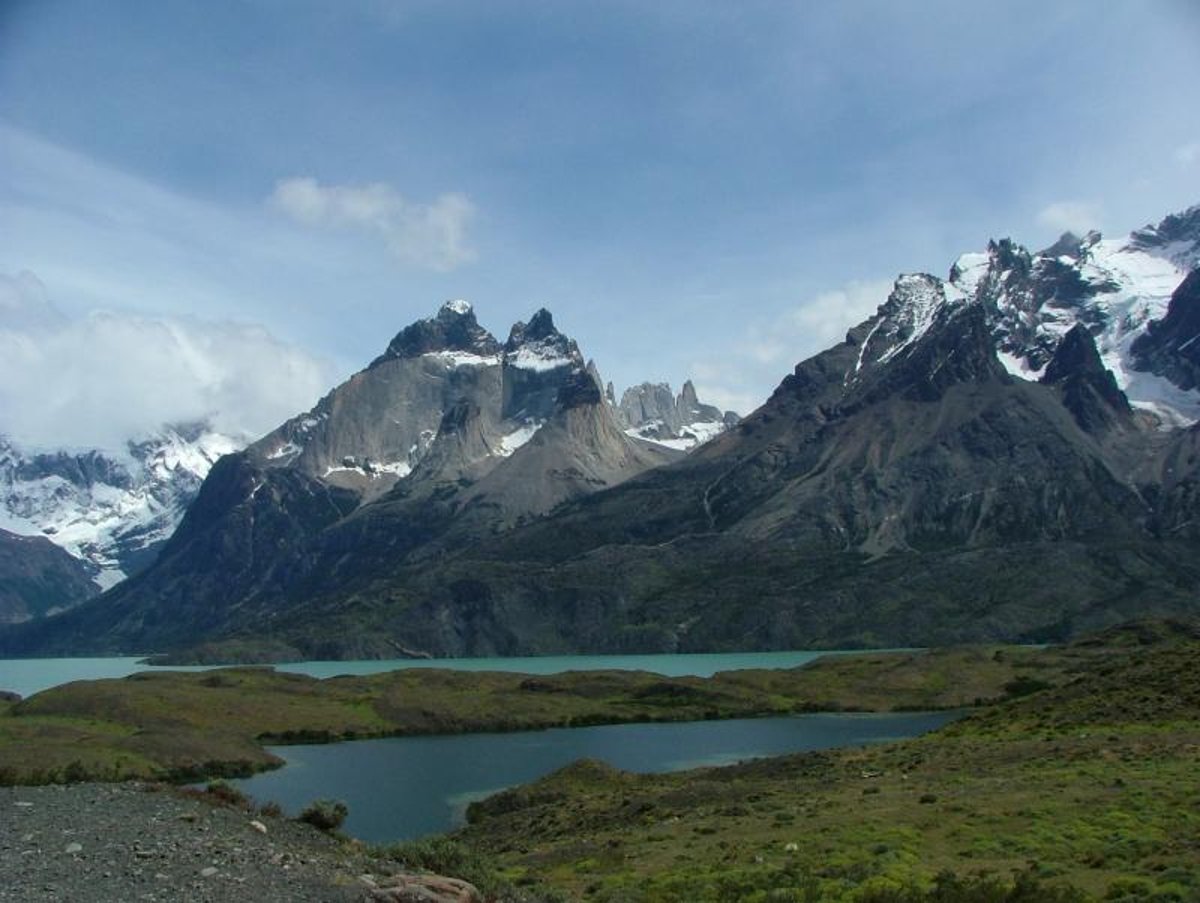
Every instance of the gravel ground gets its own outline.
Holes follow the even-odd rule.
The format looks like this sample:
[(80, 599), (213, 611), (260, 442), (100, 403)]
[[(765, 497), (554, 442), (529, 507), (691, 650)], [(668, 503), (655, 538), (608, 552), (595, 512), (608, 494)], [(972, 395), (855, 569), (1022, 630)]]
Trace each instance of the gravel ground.
[[(83, 784), (28, 788), (0, 788), (0, 901), (197, 901), (354, 901), (370, 899), (369, 874), (376, 865), (351, 844), (342, 844), (306, 825), (211, 805), (168, 790), (136, 784)], [(267, 829), (265, 834), (250, 823), (256, 819)]]

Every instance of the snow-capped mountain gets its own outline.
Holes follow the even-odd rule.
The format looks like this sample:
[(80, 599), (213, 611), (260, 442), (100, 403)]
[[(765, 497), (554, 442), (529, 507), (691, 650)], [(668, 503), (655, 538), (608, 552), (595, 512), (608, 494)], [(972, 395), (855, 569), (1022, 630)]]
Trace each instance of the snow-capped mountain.
[(159, 625), (184, 638), (221, 617), (228, 607), (270, 618), (295, 587), (311, 591), (408, 556), (437, 556), (543, 515), (564, 502), (589, 495), (682, 456), (680, 452), (625, 435), (573, 339), (561, 333), (546, 309), (515, 325), (503, 345), (478, 325), (469, 303), (454, 301), (401, 331), (377, 359), (331, 391), (310, 410), (293, 417), (242, 451), (222, 457), (212, 468), (177, 529), (144, 574), (109, 591), (97, 604), (112, 609), (103, 615), (119, 620), (136, 611), (128, 626), (138, 632), (147, 608), (174, 607), (174, 615)]
[(124, 455), (94, 450), (78, 451), (26, 452), (0, 437), (0, 527), (24, 536), (43, 536), (90, 566), (96, 585), (105, 590), (149, 563), (159, 546), (171, 535), (216, 459), (243, 446), (246, 441), (216, 433), (203, 424), (173, 426), (129, 442)]
[[(738, 422), (739, 416), (731, 411), (722, 412), (714, 406), (700, 403), (693, 382), (687, 380), (678, 396), (674, 395), (668, 383), (643, 383), (625, 390), (616, 406), (618, 420), (628, 435), (678, 450), (686, 451), (706, 442)], [(607, 392), (610, 403), (615, 403), (614, 394), (610, 383)]]
[[(1188, 425), (1200, 419), (1200, 394), (1156, 373), (1134, 346), (1146, 335), (1151, 323), (1165, 319), (1171, 298), (1190, 271), (1200, 265), (1200, 209), (1200, 205), (1119, 239), (1104, 239), (1097, 231), (1080, 238), (1067, 233), (1048, 249), (1034, 254), (1010, 240), (992, 241), (985, 252), (965, 254), (952, 266), (947, 282), (938, 281), (944, 300), (936, 297), (939, 287), (931, 285), (923, 301), (913, 301), (914, 334), (938, 305), (977, 299), (988, 308), (990, 328), (996, 338), (1000, 360), (1013, 375), (1028, 379), (1039, 378), (1063, 336), (1078, 323), (1087, 327), (1104, 362), (1134, 407), (1146, 412), (1164, 427)], [(1183, 336), (1177, 344), (1189, 342), (1195, 336)]]
[[(453, 305), (400, 333), (384, 355), (301, 416), (214, 467), (179, 529), (147, 573), (68, 613), (0, 632), (0, 647), (22, 651), (186, 647), (210, 639), (207, 656), (254, 648), (266, 656), (361, 657), (415, 649), (435, 656), (908, 645), (986, 640), (1046, 642), (1145, 614), (1195, 614), (1200, 596), (1200, 349), (1196, 269), (1200, 207), (1118, 240), (1065, 238), (1038, 254), (1005, 240), (957, 260), (947, 277), (903, 274), (875, 312), (832, 347), (797, 364), (760, 408), (684, 456), (635, 437), (590, 367), (544, 311), (514, 328), (504, 346), (478, 328), (468, 307)], [(700, 402), (653, 388), (629, 394), (629, 408), (644, 424), (674, 416), (687, 423)]]

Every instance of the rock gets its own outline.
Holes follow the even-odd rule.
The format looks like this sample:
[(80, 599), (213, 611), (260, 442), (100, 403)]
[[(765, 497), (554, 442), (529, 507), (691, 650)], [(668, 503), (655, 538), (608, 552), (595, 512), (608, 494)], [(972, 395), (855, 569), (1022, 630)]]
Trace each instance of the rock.
[(264, 835), (268, 833), (268, 829), (264, 823), (258, 820), (251, 820), (248, 825), (254, 830)]
[(14, 805), (21, 808), (33, 808), (33, 802), (22, 801), (17, 801)]
[(83, 846), (76, 842), (74, 842), (67, 845), (63, 851), (67, 854), (76, 854), (82, 852)]
[(483, 898), (475, 886), (460, 879), (432, 874), (399, 873), (386, 878), (384, 883), (372, 891), (370, 899), (392, 903), (482, 903)]
[(218, 869), (213, 866), (209, 866), (202, 869), (199, 874), (203, 878), (209, 878), (217, 875)]

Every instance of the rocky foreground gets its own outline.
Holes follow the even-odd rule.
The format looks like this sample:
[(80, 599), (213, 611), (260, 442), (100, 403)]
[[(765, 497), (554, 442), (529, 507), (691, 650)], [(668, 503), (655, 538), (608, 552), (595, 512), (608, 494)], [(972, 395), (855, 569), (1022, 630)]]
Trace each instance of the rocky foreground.
[(0, 901), (194, 901), (200, 903), (231, 901), (469, 901), (481, 899), (470, 885), (434, 876), (416, 876), (386, 868), (387, 862), (371, 856), (365, 847), (328, 836), (305, 824), (258, 814), (235, 807), (215, 806), (201, 798), (157, 785), (129, 783), (0, 788)]

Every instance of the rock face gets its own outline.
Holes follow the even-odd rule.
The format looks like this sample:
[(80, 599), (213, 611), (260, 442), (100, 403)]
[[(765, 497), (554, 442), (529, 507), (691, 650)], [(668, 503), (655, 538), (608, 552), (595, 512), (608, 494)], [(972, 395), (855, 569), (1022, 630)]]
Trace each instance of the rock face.
[(43, 537), (27, 537), (0, 530), (0, 623), (17, 623), (67, 609), (96, 595), (100, 591), (92, 579), (94, 569)]
[(334, 591), (346, 575), (362, 578), (411, 557), (439, 555), (543, 515), (559, 504), (619, 483), (643, 471), (674, 459), (680, 454), (624, 435), (575, 342), (557, 329), (549, 311), (539, 309), (527, 323), (516, 323), (503, 346), (480, 327), (466, 302), (449, 302), (433, 317), (401, 330), (381, 356), (327, 395), (314, 407), (214, 466), (185, 517), (151, 568), (111, 592), (69, 628), (75, 644), (102, 623), (115, 645), (178, 644), (187, 638), (222, 629), (228, 618), (265, 627), (280, 617), (289, 597)]
[(1182, 390), (1200, 390), (1200, 270), (1193, 270), (1172, 295), (1166, 315), (1162, 320), (1149, 323), (1147, 331), (1136, 339), (1131, 346), (1132, 357), (1138, 370), (1146, 371), (1165, 378)]
[(1132, 412), (1125, 394), (1119, 389), (1112, 373), (1104, 367), (1091, 336), (1082, 323), (1077, 323), (1064, 336), (1039, 381), (1045, 385), (1058, 386), (1062, 393), (1064, 406), (1072, 413), (1080, 427), (1087, 432), (1095, 434), (1102, 433), (1118, 425), (1131, 426)]
[(689, 379), (678, 396), (673, 395), (670, 386), (664, 383), (643, 383), (625, 390), (617, 407), (617, 420), (628, 435), (680, 450), (689, 449), (703, 443), (737, 423), (738, 415), (730, 411), (722, 412), (717, 407), (700, 403), (693, 384)]

